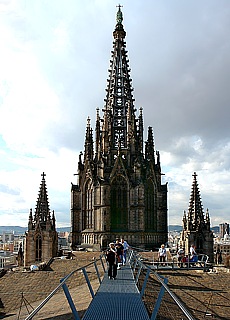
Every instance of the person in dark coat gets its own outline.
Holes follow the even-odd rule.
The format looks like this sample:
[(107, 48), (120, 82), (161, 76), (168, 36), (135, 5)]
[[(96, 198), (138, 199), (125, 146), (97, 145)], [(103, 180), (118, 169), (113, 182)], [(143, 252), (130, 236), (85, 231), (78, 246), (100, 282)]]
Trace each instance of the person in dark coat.
[(109, 265), (108, 271), (108, 275), (109, 279), (114, 279), (115, 281), (117, 274), (117, 254), (114, 243), (110, 243), (109, 246), (109, 248), (106, 254), (106, 259)]

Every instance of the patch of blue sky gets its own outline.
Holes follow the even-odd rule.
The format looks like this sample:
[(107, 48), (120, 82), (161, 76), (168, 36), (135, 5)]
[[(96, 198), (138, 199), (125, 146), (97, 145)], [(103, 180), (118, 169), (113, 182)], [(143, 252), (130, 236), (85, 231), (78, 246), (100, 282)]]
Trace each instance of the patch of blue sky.
[[(7, 153), (8, 154), (13, 155), (11, 156), (18, 155), (18, 151), (16, 151), (12, 149), (8, 146), (7, 145), (7, 144), (3, 138), (1, 134), (0, 137), (0, 150), (1, 150), (3, 154), (5, 150)], [(25, 152), (20, 154), (24, 156), (24, 157), (31, 158), (41, 158), (41, 157), (35, 154), (34, 154)]]
[(7, 149), (8, 150), (6, 143), (1, 134), (0, 137), (0, 149), (2, 150), (3, 149)]
[(30, 153), (26, 153), (22, 154), (8, 147), (2, 136), (0, 134), (0, 166), (1, 170), (10, 171), (14, 171), (18, 169), (20, 167), (18, 166), (23, 167), (23, 165), (18, 163), (17, 159), (20, 159), (22, 156), (24, 159), (27, 158), (32, 159), (37, 158), (41, 158), (38, 155)]
[(42, 157), (35, 154), (26, 153), (25, 152), (24, 157), (36, 159), (34, 158), (42, 158)]
[(20, 195), (20, 194), (19, 190), (10, 188), (9, 186), (2, 184), (0, 184), (0, 192), (3, 193), (13, 195)]

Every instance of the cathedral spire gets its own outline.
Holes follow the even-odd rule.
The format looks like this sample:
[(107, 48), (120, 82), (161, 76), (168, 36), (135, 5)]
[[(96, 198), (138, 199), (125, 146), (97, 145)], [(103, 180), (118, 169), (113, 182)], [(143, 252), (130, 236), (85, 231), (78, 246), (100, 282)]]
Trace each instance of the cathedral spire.
[[(126, 44), (124, 39), (126, 35), (122, 22), (123, 22), (123, 16), (121, 11), (121, 7), (119, 4), (117, 15), (117, 22), (113, 34), (114, 38), (112, 55), (107, 89), (106, 88), (107, 93), (105, 101), (104, 116), (104, 123), (103, 128), (104, 134), (107, 138), (107, 147), (109, 143), (109, 148), (117, 149), (119, 142), (122, 150), (128, 148), (128, 136), (129, 132), (128, 123), (129, 125), (128, 119), (135, 119), (134, 99), (132, 93), (133, 89), (131, 85), (129, 62), (127, 55)], [(136, 133), (136, 121), (134, 121), (134, 128), (131, 129), (135, 134), (134, 139), (137, 140)], [(112, 124), (108, 128), (108, 122)], [(105, 152), (109, 151), (106, 148)]]
[(136, 114), (133, 95), (128, 57), (125, 40), (126, 34), (123, 24), (123, 15), (119, 4), (116, 16), (115, 27), (113, 33), (113, 47), (111, 55), (104, 106), (100, 117), (97, 109), (95, 133), (95, 142), (93, 146), (92, 131), (89, 118), (86, 129), (84, 152), (84, 161), (79, 156), (78, 169), (78, 184), (71, 186), (71, 215), (72, 233), (71, 233), (73, 248), (82, 243), (95, 244), (105, 247), (116, 237), (124, 236), (134, 244), (147, 248), (157, 247), (167, 241), (167, 184), (162, 184), (162, 177), (159, 152), (156, 152), (156, 163), (155, 156), (153, 130), (149, 127), (146, 154), (146, 158), (144, 152), (144, 129), (142, 108), (139, 109), (139, 115)]
[(27, 266), (33, 263), (46, 262), (50, 260), (50, 258), (57, 256), (58, 242), (58, 235), (56, 231), (56, 222), (55, 218), (54, 211), (52, 213), (52, 217), (49, 207), (48, 195), (47, 190), (45, 178), (45, 173), (43, 172), (37, 200), (34, 216), (32, 214), (32, 209), (30, 209), (28, 225), (28, 233), (26, 231), (24, 264)]
[(196, 172), (194, 172), (193, 177), (192, 189), (191, 190), (189, 206), (188, 211), (188, 223), (191, 229), (197, 230), (204, 225), (204, 216), (203, 207), (202, 203), (199, 189), (197, 180), (197, 176)]
[(190, 246), (193, 244), (196, 248), (197, 254), (208, 254), (210, 261), (213, 261), (213, 234), (210, 228), (210, 222), (209, 211), (207, 210), (205, 215), (204, 215), (202, 203), (199, 189), (197, 180), (197, 176), (196, 172), (194, 172), (189, 204), (187, 217), (185, 211), (183, 218), (183, 229), (180, 238), (180, 242), (185, 250), (185, 255), (189, 254)]
[(39, 192), (36, 205), (34, 217), (34, 221), (36, 226), (44, 230), (45, 229), (50, 228), (51, 224), (50, 220), (51, 220), (50, 214), (50, 210), (49, 205), (48, 196), (45, 178), (46, 174), (43, 172), (41, 176), (42, 176), (42, 180), (40, 186)]

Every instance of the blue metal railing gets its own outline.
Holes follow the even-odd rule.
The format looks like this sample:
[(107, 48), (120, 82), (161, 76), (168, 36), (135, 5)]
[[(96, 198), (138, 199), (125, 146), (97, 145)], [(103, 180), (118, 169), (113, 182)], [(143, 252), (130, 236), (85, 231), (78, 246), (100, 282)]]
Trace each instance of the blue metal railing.
[[(180, 309), (186, 317), (186, 318), (190, 320), (194, 320), (193, 316), (190, 313), (184, 305), (170, 289), (167, 284), (169, 279), (158, 274), (155, 269), (143, 262), (142, 256), (137, 252), (133, 250), (129, 250), (128, 254), (127, 259), (133, 271), (135, 284), (137, 284), (140, 276), (142, 272), (146, 273), (140, 292), (140, 296), (143, 297), (150, 274), (151, 274), (157, 279), (161, 286), (150, 320), (155, 320), (159, 310), (165, 291), (170, 295), (174, 302)], [(97, 275), (100, 285), (101, 283), (101, 279), (100, 274), (98, 268), (98, 261), (102, 267), (103, 272), (107, 271), (106, 270), (105, 265), (106, 263), (105, 256), (103, 253), (100, 258), (94, 261), (83, 267), (81, 267), (73, 271), (61, 280), (59, 285), (44, 299), (45, 300), (24, 319), (29, 320), (33, 318), (48, 302), (60, 288), (62, 288), (72, 311), (73, 316), (75, 320), (80, 320), (79, 316), (74, 304), (67, 285), (66, 284), (67, 280), (73, 276), (77, 272), (81, 271), (84, 276), (90, 292), (93, 299), (94, 298), (94, 294), (86, 269), (91, 266), (94, 266), (96, 275)]]
[(160, 275), (154, 270), (141, 261), (140, 255), (136, 257), (134, 254), (131, 254), (130, 259), (131, 266), (134, 271), (137, 267), (136, 283), (137, 282), (140, 274), (139, 270), (144, 270), (146, 271), (146, 275), (144, 280), (140, 294), (142, 298), (144, 294), (144, 293), (150, 273), (151, 275), (152, 273), (161, 284), (161, 288), (152, 313), (150, 320), (155, 320), (161, 303), (163, 298), (164, 293), (166, 290), (175, 303), (189, 320), (195, 320), (195, 319), (184, 305), (178, 298), (169, 288), (167, 284), (168, 283), (168, 279), (167, 278)]
[[(95, 266), (96, 272), (99, 282), (101, 281), (100, 276), (97, 265), (97, 262), (100, 262), (104, 272), (105, 272), (105, 265), (104, 267), (105, 256), (101, 254), (100, 258), (84, 266), (72, 271), (72, 272), (62, 279), (60, 280), (60, 284), (42, 301), (40, 305), (31, 312), (25, 319), (25, 320), (29, 320), (33, 318), (48, 302), (57, 292), (60, 288), (62, 288), (66, 296), (66, 297), (71, 309), (75, 320), (80, 320), (76, 309), (71, 296), (69, 292), (68, 288), (66, 284), (67, 280), (72, 277), (75, 273), (81, 271), (83, 274), (91, 294), (92, 298), (94, 297), (94, 294), (86, 269), (91, 266)], [(103, 260), (104, 257), (104, 262)]]

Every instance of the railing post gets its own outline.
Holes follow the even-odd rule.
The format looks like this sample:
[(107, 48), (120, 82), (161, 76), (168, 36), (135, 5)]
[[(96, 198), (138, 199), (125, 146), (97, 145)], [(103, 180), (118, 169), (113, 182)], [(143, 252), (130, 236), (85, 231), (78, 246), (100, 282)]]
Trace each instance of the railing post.
[(106, 271), (103, 260), (102, 261), (102, 256), (100, 254), (100, 259), (104, 272)]
[[(74, 304), (71, 296), (67, 286), (65, 282), (62, 286), (64, 292), (66, 296), (66, 297), (71, 309), (75, 320), (80, 320), (79, 316)], [(65, 279), (61, 279), (61, 281), (59, 282), (61, 282)]]
[(138, 262), (136, 258), (135, 260), (132, 268), (133, 270), (134, 272), (136, 268)]
[(151, 272), (151, 269), (147, 269), (147, 271), (144, 281), (140, 295), (141, 295), (141, 299), (142, 298), (146, 287), (150, 272)]
[(134, 254), (132, 250), (129, 256), (129, 262), (131, 265), (132, 258), (133, 260), (133, 256)]
[(140, 265), (140, 266), (137, 273), (135, 280), (136, 285), (139, 279), (140, 274), (142, 269), (142, 265)]
[(126, 261), (129, 262), (132, 250), (130, 249), (129, 248), (126, 252)]
[(97, 265), (96, 261), (94, 261), (94, 264), (95, 268), (98, 278), (100, 284), (101, 284), (101, 280), (100, 276)]
[(94, 294), (90, 281), (87, 273), (85, 269), (86, 268), (82, 268), (82, 271), (84, 275), (89, 289), (91, 294), (92, 298), (94, 298)]
[[(162, 285), (159, 293), (158, 296), (153, 312), (151, 316), (151, 319), (149, 320), (155, 320), (159, 309), (160, 307), (161, 302), (164, 294), (165, 290), (164, 286)], [(163, 280), (166, 285), (168, 283), (168, 279), (166, 278), (163, 279)]]

